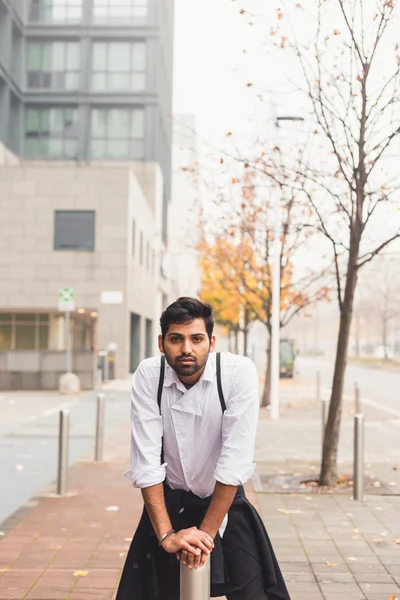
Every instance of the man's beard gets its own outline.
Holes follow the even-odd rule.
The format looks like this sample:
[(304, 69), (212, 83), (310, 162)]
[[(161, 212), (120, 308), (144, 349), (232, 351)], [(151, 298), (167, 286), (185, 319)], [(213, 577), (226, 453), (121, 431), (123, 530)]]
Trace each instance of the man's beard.
[[(208, 352), (203, 363), (199, 363), (197, 358), (191, 355), (187, 356), (178, 356), (173, 360), (166, 354), (165, 354), (167, 362), (176, 373), (177, 373), (178, 377), (189, 377), (193, 375), (204, 367), (207, 362), (209, 353)], [(185, 364), (186, 363), (181, 362), (183, 358), (192, 361)]]

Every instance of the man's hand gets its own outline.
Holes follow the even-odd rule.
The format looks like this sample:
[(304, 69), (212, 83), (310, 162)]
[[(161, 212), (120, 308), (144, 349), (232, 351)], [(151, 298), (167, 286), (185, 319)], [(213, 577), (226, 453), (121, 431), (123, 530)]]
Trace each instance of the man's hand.
[(169, 536), (162, 544), (163, 549), (169, 553), (176, 553), (178, 560), (180, 559), (190, 568), (196, 568), (203, 565), (214, 547), (214, 543), (208, 534), (194, 527), (182, 530)]

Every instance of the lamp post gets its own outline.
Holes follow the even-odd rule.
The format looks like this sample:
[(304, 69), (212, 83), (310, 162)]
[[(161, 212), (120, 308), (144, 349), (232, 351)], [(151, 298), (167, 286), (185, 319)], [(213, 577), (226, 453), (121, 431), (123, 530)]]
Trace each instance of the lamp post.
[[(271, 327), (272, 331), (271, 354), (271, 392), (270, 396), (271, 414), (271, 418), (275, 420), (279, 419), (280, 414), (279, 397), (280, 359), (280, 311), (281, 273), (281, 253), (282, 249), (281, 234), (281, 223), (280, 200), (279, 194), (277, 194), (275, 209), (275, 230), (273, 272), (272, 301), (272, 318)], [(293, 116), (276, 117), (275, 124), (278, 131), (281, 122), (290, 121), (296, 121), (303, 122), (304, 118)]]

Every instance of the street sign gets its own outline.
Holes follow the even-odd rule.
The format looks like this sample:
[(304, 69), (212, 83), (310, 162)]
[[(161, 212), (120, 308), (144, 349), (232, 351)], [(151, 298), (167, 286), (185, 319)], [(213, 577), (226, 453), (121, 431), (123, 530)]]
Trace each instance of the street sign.
[(74, 292), (70, 287), (65, 287), (60, 290), (59, 294), (58, 303), (58, 310), (61, 312), (70, 312), (75, 310), (75, 303)]

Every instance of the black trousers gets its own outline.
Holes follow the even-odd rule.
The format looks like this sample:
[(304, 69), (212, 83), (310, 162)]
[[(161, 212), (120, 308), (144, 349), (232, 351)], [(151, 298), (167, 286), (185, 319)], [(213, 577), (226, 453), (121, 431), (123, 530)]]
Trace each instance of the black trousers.
[[(264, 580), (256, 537), (253, 533), (248, 512), (239, 508), (230, 511), (227, 526), (222, 539), (222, 544), (224, 553), (225, 569), (230, 575), (229, 583), (211, 585), (211, 597), (226, 596), (227, 600), (287, 600), (289, 596), (275, 556), (273, 557), (277, 581), (276, 585), (268, 589), (267, 594), (264, 590)], [(172, 568), (167, 574), (160, 572), (161, 578), (161, 589), (169, 591), (159, 600), (179, 600), (179, 572), (178, 568)]]
[[(227, 600), (291, 600), (267, 533), (258, 514), (245, 497), (243, 488), (239, 487), (228, 514), (228, 523), (222, 538), (217, 534), (211, 562), (211, 597), (226, 596)], [(180, 566), (174, 554), (169, 554), (159, 547), (147, 512), (145, 509), (128, 553), (117, 594), (117, 600), (180, 600)], [(188, 492), (172, 490), (165, 485), (165, 497), (172, 524), (175, 530), (185, 529), (192, 526), (199, 526), (206, 513), (211, 497), (202, 499)]]

